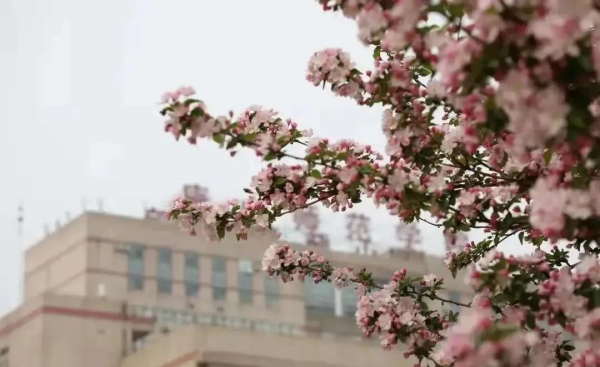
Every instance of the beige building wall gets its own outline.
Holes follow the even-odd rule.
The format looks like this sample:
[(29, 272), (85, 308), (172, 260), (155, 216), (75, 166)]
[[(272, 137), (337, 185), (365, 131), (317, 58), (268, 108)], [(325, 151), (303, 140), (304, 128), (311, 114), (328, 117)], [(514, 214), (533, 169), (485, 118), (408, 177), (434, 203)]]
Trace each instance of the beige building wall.
[(154, 320), (127, 315), (125, 306), (120, 302), (74, 296), (54, 295), (48, 294), (28, 303), (3, 318), (0, 324), (0, 348), (8, 348), (9, 366), (26, 367), (63, 367), (67, 366), (104, 367), (117, 366), (132, 350), (131, 340), (134, 330), (150, 332), (154, 327)]
[(87, 246), (86, 238), (88, 217), (84, 215), (79, 217), (45, 238), (37, 245), (31, 247), (25, 251), (24, 262), (24, 299), (29, 300), (48, 292), (66, 294), (78, 295), (82, 296), (86, 294), (85, 285), (85, 269), (87, 262)]
[(285, 366), (310, 367), (342, 366), (347, 367), (382, 366), (391, 366), (406, 367), (414, 365), (415, 359), (404, 359), (400, 350), (384, 351), (378, 346), (347, 340), (343, 341), (303, 336), (291, 336), (287, 337), (265, 334), (206, 327), (186, 327), (155, 341), (145, 349), (129, 357), (123, 362), (122, 367), (190, 367), (198, 365), (219, 366), (252, 366), (275, 367)]
[[(297, 282), (279, 283), (279, 302), (267, 309), (265, 299), (265, 283), (267, 276), (260, 268), (264, 250), (276, 240), (268, 233), (253, 233), (247, 242), (228, 237), (216, 244), (180, 231), (176, 225), (152, 219), (138, 219), (98, 213), (86, 213), (25, 251), (25, 305), (0, 320), (0, 348), (9, 347), (11, 366), (38, 367), (117, 367), (124, 361), (123, 367), (195, 367), (197, 362), (212, 366), (278, 366), (284, 365), (321, 366), (358, 366), (395, 363), (404, 366), (402, 357), (382, 351), (376, 339), (363, 340), (353, 315), (335, 316), (333, 310), (317, 311), (309, 307), (304, 284)], [(451, 292), (447, 296), (467, 298), (469, 292), (460, 279), (454, 280), (438, 258), (420, 253), (397, 251), (393, 254), (363, 255), (336, 252), (314, 248), (334, 264), (372, 271), (376, 280), (388, 281), (395, 270), (406, 268), (411, 277), (435, 273), (444, 277)], [(144, 290), (129, 290), (129, 251), (132, 245), (144, 246)], [(186, 253), (199, 254), (199, 294), (193, 297), (185, 294), (184, 259)], [(158, 294), (158, 253), (160, 249), (170, 249), (172, 290), (170, 294)], [(226, 300), (213, 300), (212, 265), (215, 256), (226, 260)], [(252, 303), (242, 304), (239, 298), (239, 260), (252, 260)], [(162, 335), (162, 329), (172, 331), (169, 335)], [(311, 247), (297, 246), (303, 251)], [(399, 354), (403, 348), (399, 347), (394, 350)], [(312, 351), (308, 355), (301, 348)]]

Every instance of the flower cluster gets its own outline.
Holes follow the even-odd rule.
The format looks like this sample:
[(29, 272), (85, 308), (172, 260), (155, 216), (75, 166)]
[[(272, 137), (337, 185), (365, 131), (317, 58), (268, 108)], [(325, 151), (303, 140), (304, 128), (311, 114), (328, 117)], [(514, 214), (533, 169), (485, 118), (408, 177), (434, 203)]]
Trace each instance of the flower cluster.
[[(590, 0), (318, 0), (325, 11), (339, 11), (357, 23), (358, 38), (373, 51), (373, 70), (359, 71), (347, 53), (333, 47), (314, 53), (308, 64), (306, 79), (316, 86), (328, 84), (336, 95), (353, 98), (360, 106), (382, 106), (383, 155), (371, 147), (347, 140), (333, 142), (299, 129), (295, 121), (281, 119), (275, 111), (254, 106), (238, 115), (213, 117), (189, 86), (163, 95), (166, 130), (177, 138), (184, 136), (192, 145), (202, 138), (217, 142), (234, 155), (239, 148), (250, 148), (267, 164), (251, 180), (245, 201), (216, 204), (177, 201), (169, 214), (193, 234), (200, 232), (212, 238), (223, 238), (228, 231), (243, 239), (251, 228), (268, 229), (278, 217), (317, 203), (336, 211), (351, 210), (366, 197), (406, 222), (423, 221), (442, 230), (453, 241), (461, 234), (477, 228), (487, 233), (484, 239), (454, 247), (445, 260), (452, 273), (468, 268), (466, 280), (477, 294), (472, 302), (456, 304), (470, 308), (453, 327), (457, 314), (443, 315), (428, 308), (425, 299), (449, 302), (437, 295), (444, 281), (434, 276), (411, 278), (399, 270), (388, 284), (375, 285), (369, 272), (334, 266), (316, 253), (275, 245), (266, 250), (263, 266), (268, 273), (285, 281), (310, 279), (333, 282), (337, 287), (354, 286), (361, 296), (356, 319), (365, 335), (378, 335), (386, 349), (400, 341), (408, 344), (407, 354), (440, 366), (560, 366), (571, 359), (572, 346), (564, 341), (560, 330), (591, 346), (571, 361), (571, 366), (599, 366), (600, 356), (595, 351), (600, 333), (600, 179), (600, 5)], [(511, 237), (538, 248), (533, 254), (519, 257), (502, 255), (496, 248)], [(585, 254), (578, 265), (560, 245)], [(553, 245), (547, 252), (540, 249), (546, 241)], [(559, 330), (544, 330), (546, 323)]]
[(388, 284), (380, 286), (373, 282), (372, 275), (364, 270), (356, 273), (350, 268), (344, 267), (340, 268), (332, 266), (323, 256), (311, 251), (298, 251), (287, 245), (272, 245), (265, 251), (262, 262), (263, 270), (272, 276), (278, 276), (285, 282), (297, 279), (304, 282), (308, 276), (316, 282), (329, 281), (339, 288), (353, 285), (360, 298), (357, 306), (356, 319), (364, 334), (368, 336), (378, 333), (383, 347), (389, 348), (400, 340), (406, 340), (410, 346), (405, 355), (414, 355), (420, 358), (427, 357), (441, 338), (441, 331), (449, 325), (449, 319), (436, 312), (428, 310), (426, 303), (420, 302), (422, 298), (452, 302), (436, 296), (443, 283), (443, 279), (434, 275), (412, 279), (407, 276), (406, 270), (396, 272)]
[(357, 71), (354, 67), (354, 63), (350, 59), (348, 54), (339, 49), (325, 49), (314, 54), (308, 63), (307, 80), (317, 86), (321, 84), (330, 83), (334, 92), (341, 96), (346, 96), (354, 98), (359, 101), (362, 99), (360, 88), (360, 78), (358, 78)]

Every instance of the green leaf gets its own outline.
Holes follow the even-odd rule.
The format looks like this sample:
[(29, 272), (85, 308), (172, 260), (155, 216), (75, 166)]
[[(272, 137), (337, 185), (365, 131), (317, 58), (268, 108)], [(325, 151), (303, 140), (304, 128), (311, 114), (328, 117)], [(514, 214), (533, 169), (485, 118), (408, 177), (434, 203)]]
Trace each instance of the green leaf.
[(521, 244), (522, 246), (523, 244), (524, 232), (520, 232), (522, 233), (519, 233), (518, 237)]
[(455, 3), (450, 5), (449, 5), (447, 9), (452, 16), (456, 18), (462, 17), (464, 14), (464, 4), (460, 3)]
[(218, 238), (223, 239), (225, 235), (225, 227), (223, 226), (218, 226), (217, 229)]
[(381, 55), (381, 48), (380, 46), (376, 46), (373, 52), (373, 58), (377, 60), (379, 60)]
[(287, 178), (283, 177), (278, 177), (274, 179), (274, 182), (275, 186), (279, 186), (286, 183), (287, 182)]
[(457, 267), (453, 266), (450, 270), (451, 270), (452, 277), (455, 278), (456, 278), (457, 272), (458, 271)]
[(312, 170), (310, 175), (315, 178), (320, 179), (322, 178), (322, 175), (320, 171), (315, 169), (313, 170)]
[(427, 76), (431, 74), (432, 72), (432, 71), (422, 66), (417, 70), (417, 73), (422, 76)]
[(536, 325), (536, 321), (534, 316), (532, 313), (528, 313), (526, 317), (527, 326), (531, 328), (532, 329), (534, 329)]
[(359, 70), (355, 68), (351, 70), (350, 75), (352, 77), (353, 77), (357, 76), (362, 75), (362, 71), (361, 73), (360, 70)]
[(275, 159), (276, 157), (275, 153), (271, 152), (269, 152), (264, 158), (265, 161), (270, 161)]
[(564, 349), (566, 351), (571, 351), (575, 350), (575, 347), (571, 345), (567, 345), (569, 344), (565, 345), (561, 348)]
[(214, 134), (213, 136), (213, 140), (218, 143), (221, 144), (223, 144), (225, 140), (225, 136), (222, 134)]
[(551, 149), (547, 149), (544, 153), (544, 158), (546, 166), (547, 164), (548, 166), (551, 160), (553, 155), (553, 151)]
[(238, 140), (236, 139), (232, 139), (232, 141), (231, 139), (227, 145), (226, 144), (226, 149), (230, 149), (236, 146), (238, 142)]
[(243, 141), (247, 142), (252, 143), (256, 140), (257, 134), (258, 133), (249, 133), (251, 134), (246, 134), (241, 137)]
[(193, 118), (201, 117), (204, 116), (204, 112), (201, 108), (197, 107), (191, 111), (190, 116)]
[(201, 102), (197, 99), (193, 99), (193, 98), (191, 99), (187, 99), (184, 103), (185, 106), (189, 106), (194, 103)]

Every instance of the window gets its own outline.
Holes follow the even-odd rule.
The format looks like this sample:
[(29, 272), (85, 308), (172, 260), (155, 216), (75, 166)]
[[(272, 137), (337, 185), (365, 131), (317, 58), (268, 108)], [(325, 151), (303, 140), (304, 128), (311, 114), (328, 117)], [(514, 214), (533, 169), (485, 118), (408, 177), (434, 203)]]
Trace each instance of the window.
[(226, 300), (226, 284), (227, 286), (226, 277), (226, 259), (222, 257), (212, 257), (212, 282), (213, 296), (213, 300)]
[(168, 249), (159, 249), (158, 254), (157, 280), (158, 290), (158, 294), (170, 294), (172, 291), (172, 252)]
[(342, 305), (343, 315), (346, 316), (354, 317), (356, 312), (357, 303), (359, 298), (355, 291), (354, 287), (349, 286), (342, 289)]
[(184, 261), (184, 278), (185, 290), (186, 296), (190, 297), (194, 297), (198, 295), (199, 287), (199, 255), (195, 253), (186, 253)]
[(132, 333), (132, 341), (133, 351), (137, 351), (143, 348), (145, 344), (146, 340), (146, 338), (150, 333), (150, 331), (140, 330), (134, 330)]
[(272, 277), (266, 274), (265, 283), (265, 299), (266, 307), (269, 308), (275, 307), (279, 301), (279, 281), (277, 277)]
[(334, 293), (334, 289), (333, 284), (329, 282), (323, 281), (317, 284), (310, 281), (306, 281), (305, 284), (306, 304), (307, 308), (315, 310), (325, 311), (333, 313), (335, 306)]
[(128, 257), (128, 289), (131, 291), (143, 290), (144, 286), (144, 250), (143, 246), (139, 245), (133, 245), (129, 248)]
[[(451, 301), (460, 302), (461, 299), (460, 294), (459, 292), (454, 291), (450, 290), (448, 293), (448, 296)], [(459, 310), (459, 306), (455, 304), (451, 303), (448, 303), (449, 310), (453, 312), (458, 312)]]
[(238, 267), (238, 283), (239, 299), (240, 303), (252, 303), (253, 299), (253, 289), (252, 285), (253, 279), (253, 275), (252, 262), (249, 260), (239, 260)]

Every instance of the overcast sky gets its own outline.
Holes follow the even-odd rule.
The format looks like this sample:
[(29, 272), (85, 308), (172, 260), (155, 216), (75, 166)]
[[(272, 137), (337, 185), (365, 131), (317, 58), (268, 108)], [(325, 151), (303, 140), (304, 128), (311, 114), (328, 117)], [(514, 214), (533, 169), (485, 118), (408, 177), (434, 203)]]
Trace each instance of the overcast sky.
[[(208, 141), (202, 141), (198, 147), (177, 143), (162, 130), (163, 122), (157, 103), (163, 91), (186, 85), (194, 86), (213, 114), (225, 113), (230, 109), (239, 111), (255, 103), (278, 110), (283, 116), (294, 118), (303, 128), (313, 128), (315, 135), (333, 138), (351, 138), (383, 149), (383, 137), (380, 131), (380, 110), (357, 107), (351, 100), (338, 98), (304, 81), (304, 71), (311, 53), (326, 47), (340, 47), (350, 52), (359, 65), (370, 66), (370, 52), (357, 41), (355, 24), (339, 15), (322, 12), (316, 1), (310, 0), (53, 0), (1, 0), (0, 5), (0, 165), (2, 173), (0, 191), (0, 243), (3, 251), (0, 257), (0, 314), (18, 305), (19, 243), (16, 220), (18, 204), (22, 200), (25, 211), (23, 246), (30, 246), (43, 236), (45, 223), (53, 229), (57, 219), (64, 223), (68, 212), (72, 217), (82, 212), (82, 202), (93, 210), (101, 197), (108, 212), (140, 216), (145, 205), (162, 205), (187, 182), (197, 182), (208, 187), (214, 200), (243, 196), (241, 190), (260, 167), (259, 161), (251, 154), (242, 154), (233, 159)], [(359, 209), (375, 217), (375, 242), (379, 245), (393, 241), (394, 218), (367, 205)], [(336, 248), (346, 247), (342, 233), (343, 217), (327, 215), (328, 229)], [(426, 249), (439, 254), (443, 247), (440, 234), (424, 226)], [(284, 222), (282, 229), (292, 228)]]

